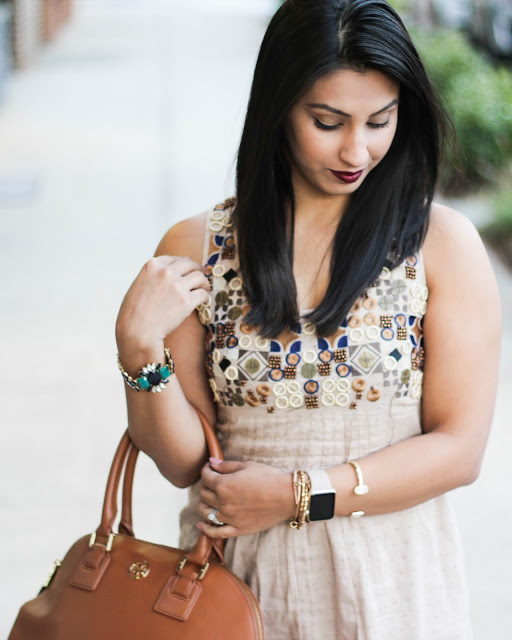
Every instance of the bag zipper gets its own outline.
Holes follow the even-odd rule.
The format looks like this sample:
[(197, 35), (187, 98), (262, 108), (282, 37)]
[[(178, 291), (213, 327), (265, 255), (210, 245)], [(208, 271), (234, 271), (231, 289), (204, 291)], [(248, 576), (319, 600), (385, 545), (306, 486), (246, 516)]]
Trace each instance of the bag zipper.
[(223, 565), (216, 565), (221, 569), (225, 571), (232, 578), (242, 587), (242, 591), (245, 593), (254, 613), (256, 619), (257, 633), (258, 640), (265, 640), (264, 626), (262, 616), (257, 599), (250, 587), (240, 578), (230, 571)]
[(264, 640), (264, 630), (262, 617), (259, 605), (254, 594), (245, 582), (241, 581), (246, 592), (249, 597), (250, 602), (256, 617), (258, 636), (259, 640)]

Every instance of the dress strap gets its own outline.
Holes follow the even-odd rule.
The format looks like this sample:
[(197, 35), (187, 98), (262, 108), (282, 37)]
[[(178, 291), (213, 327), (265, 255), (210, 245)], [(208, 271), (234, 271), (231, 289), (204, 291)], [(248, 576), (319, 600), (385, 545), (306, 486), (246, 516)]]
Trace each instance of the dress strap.
[(202, 264), (207, 265), (210, 253), (210, 240), (212, 233), (211, 228), (212, 218), (212, 214), (215, 209), (209, 209), (206, 213), (205, 219), (203, 247)]
[(427, 286), (426, 271), (425, 272), (424, 258), (423, 253), (421, 247), (416, 254), (417, 259), (418, 261), (416, 267), (417, 279), (422, 285)]
[(228, 198), (225, 202), (217, 205), (212, 209), (208, 211), (206, 218), (204, 243), (203, 252), (203, 264), (212, 268), (223, 259), (234, 259), (234, 249), (233, 234), (231, 230), (232, 225), (231, 214), (236, 201), (234, 198)]

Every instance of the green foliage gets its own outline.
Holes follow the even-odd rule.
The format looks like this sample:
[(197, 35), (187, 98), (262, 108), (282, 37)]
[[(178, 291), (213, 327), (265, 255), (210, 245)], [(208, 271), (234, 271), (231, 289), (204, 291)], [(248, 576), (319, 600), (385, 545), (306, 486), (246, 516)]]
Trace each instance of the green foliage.
[(508, 264), (512, 267), (512, 186), (506, 186), (499, 190), (495, 195), (492, 202), (493, 206), (494, 221), (485, 228), (481, 230), (484, 236), (499, 252)]
[(464, 187), (477, 187), (497, 180), (500, 171), (509, 165), (512, 157), (512, 74), (506, 68), (495, 68), (479, 53), (473, 49), (462, 34), (452, 31), (416, 32), (414, 38), (431, 76), (453, 120), (460, 150), (459, 155), (449, 150), (443, 170), (442, 186), (446, 192), (460, 190), (461, 184), (457, 177), (457, 169), (461, 170)]
[(495, 224), (499, 226), (503, 229), (507, 229), (509, 233), (512, 233), (512, 186), (507, 186), (498, 191), (493, 198), (493, 208), (495, 219)]
[(399, 13), (401, 13), (405, 11), (409, 8), (410, 4), (410, 0), (389, 0), (389, 4)]
[[(390, 5), (399, 13), (405, 11), (409, 8), (410, 4), (410, 0), (388, 0)], [(286, 0), (279, 0), (280, 4), (281, 4)]]

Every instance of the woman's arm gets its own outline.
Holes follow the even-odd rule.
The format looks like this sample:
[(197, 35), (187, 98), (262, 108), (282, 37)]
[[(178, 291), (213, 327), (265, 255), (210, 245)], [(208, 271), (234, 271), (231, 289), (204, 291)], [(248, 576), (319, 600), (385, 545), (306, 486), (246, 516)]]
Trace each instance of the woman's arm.
[(162, 393), (137, 392), (126, 387), (129, 432), (136, 445), (153, 459), (164, 476), (177, 486), (184, 487), (195, 482), (206, 459), (206, 447), (202, 428), (194, 408), (198, 408), (214, 423), (215, 411), (205, 369), (204, 327), (200, 323), (194, 309), (208, 299), (209, 283), (201, 269), (205, 219), (205, 214), (181, 222), (167, 232), (156, 251), (155, 256), (146, 263), (123, 300), (116, 325), (116, 336), (121, 363), (133, 378), (145, 363), (164, 361), (164, 346), (170, 349), (175, 365), (175, 373)]
[[(459, 486), (469, 484), (477, 478), (492, 418), (496, 392), (501, 330), (501, 307), (495, 278), (482, 242), (472, 224), (462, 215), (445, 207), (434, 205), (431, 224), (423, 249), (430, 295), (424, 323), (425, 359), (422, 405), (423, 434), (393, 445), (359, 460), (370, 493), (358, 497), (352, 492), (358, 480), (351, 465), (345, 464), (327, 470), (336, 491), (336, 514), (344, 516), (361, 509), (368, 515), (402, 510), (428, 500)], [(260, 529), (257, 522), (276, 523), (293, 516), (294, 506), (289, 473), (278, 476), (273, 469), (268, 481), (261, 468), (253, 463), (215, 463), (203, 469), (202, 510), (206, 515), (210, 507), (219, 508), (219, 517), (235, 527), (204, 527), (208, 533), (217, 537), (236, 535)], [(260, 513), (261, 492), (269, 494), (270, 513)], [(239, 494), (244, 496), (245, 506), (238, 501)], [(253, 503), (247, 496), (255, 494)]]
[(350, 484), (355, 485), (354, 469), (343, 465), (329, 472), (339, 491), (339, 512), (344, 515), (360, 508), (367, 513), (384, 513), (413, 506), (457, 487), (473, 482), (478, 476), (494, 410), (501, 336), (501, 306), (495, 278), (482, 242), (472, 224), (461, 214), (445, 207), (433, 206), (431, 224), (423, 250), (430, 296), (424, 322), (425, 358), (422, 404), (422, 422), (423, 434), (373, 454), (360, 462), (370, 492), (362, 499), (354, 495)]

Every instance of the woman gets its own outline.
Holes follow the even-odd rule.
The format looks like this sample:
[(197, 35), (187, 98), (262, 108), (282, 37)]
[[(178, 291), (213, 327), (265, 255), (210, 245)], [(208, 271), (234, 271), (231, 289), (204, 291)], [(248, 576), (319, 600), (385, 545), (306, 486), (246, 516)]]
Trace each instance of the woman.
[[(500, 304), (494, 277), (478, 233), (460, 213), (433, 203), (444, 118), (423, 66), (399, 17), (384, 0), (288, 0), (277, 12), (266, 33), (258, 59), (238, 159), (236, 198), (170, 229), (127, 293), (116, 326), (120, 363), (132, 377), (144, 363), (162, 363), (167, 346), (176, 368), (144, 384), (159, 394), (127, 392), (130, 432), (136, 444), (154, 459), (163, 475), (178, 487), (191, 487), (190, 503), (182, 515), (182, 545), (192, 547), (200, 528), (213, 538), (227, 538), (226, 565), (248, 582), (259, 598), (269, 639), (465, 639), (471, 637), (460, 545), (445, 493), (477, 479), (494, 406), (500, 333)], [(206, 460), (205, 440), (194, 406), (216, 424), (226, 461)]]

